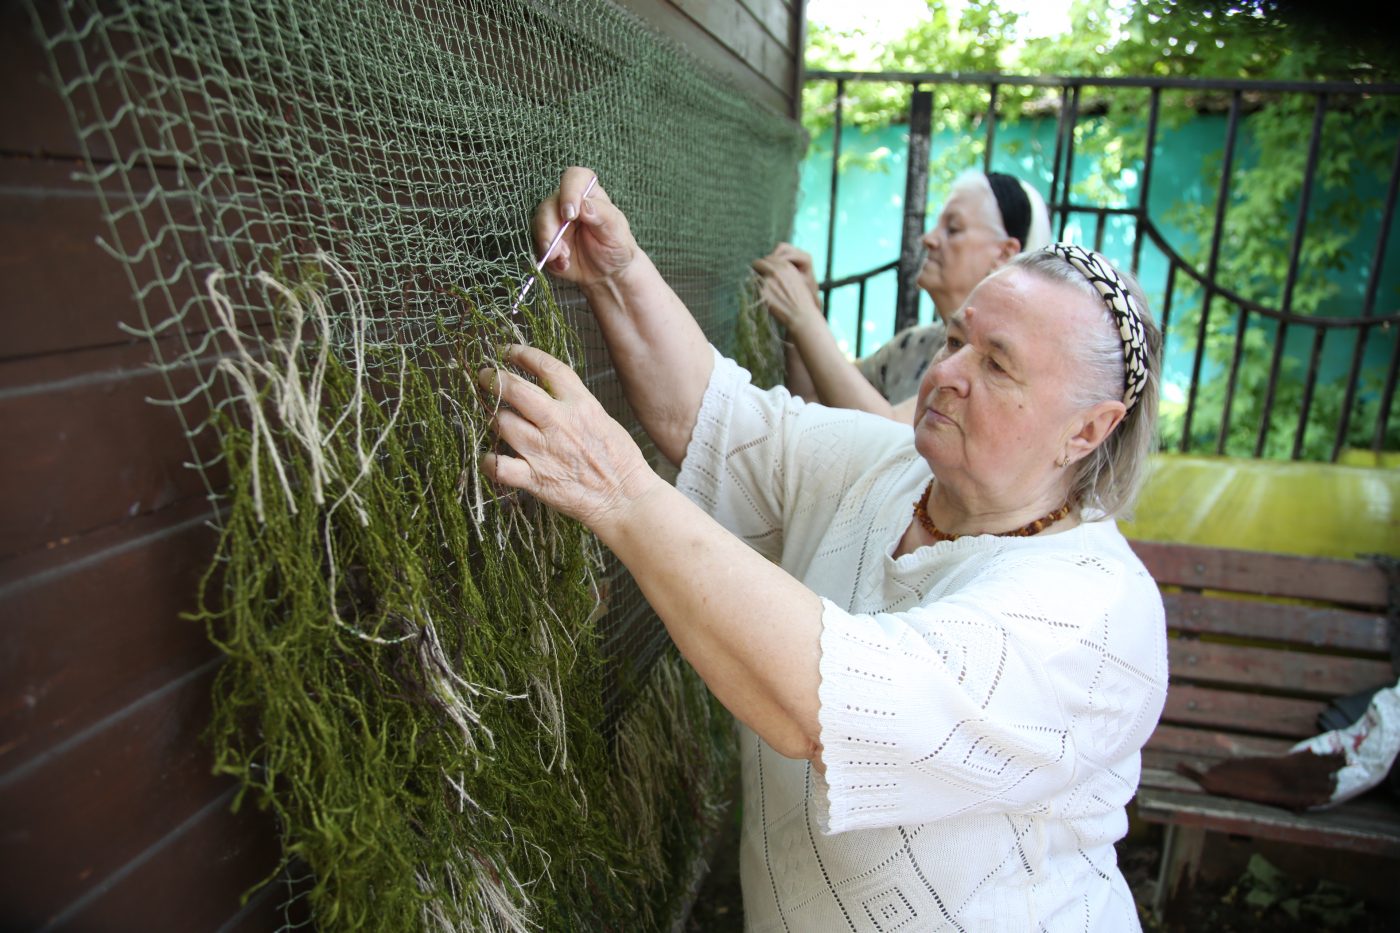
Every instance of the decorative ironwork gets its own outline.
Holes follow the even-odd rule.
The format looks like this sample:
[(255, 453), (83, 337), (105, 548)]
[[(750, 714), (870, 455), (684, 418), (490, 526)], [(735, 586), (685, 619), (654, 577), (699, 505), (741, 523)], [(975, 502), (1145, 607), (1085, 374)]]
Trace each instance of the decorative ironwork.
[[(1175, 297), (1185, 282), (1199, 288), (1201, 303), (1178, 450), (1225, 454), (1240, 381), (1246, 333), (1262, 321), (1271, 321), (1276, 330), (1253, 455), (1259, 458), (1265, 451), (1284, 370), (1284, 345), (1291, 329), (1310, 328), (1313, 336), (1290, 458), (1301, 459), (1321, 371), (1324, 342), (1330, 333), (1352, 334), (1351, 359), (1345, 373), (1344, 401), (1333, 431), (1330, 460), (1337, 461), (1351, 432), (1368, 341), (1378, 338), (1392, 343), (1369, 447), (1378, 454), (1383, 449), (1400, 374), (1400, 309), (1376, 314), (1377, 299), (1400, 180), (1400, 138), (1397, 144), (1359, 313), (1346, 317), (1300, 314), (1292, 308), (1310, 207), (1313, 200), (1326, 115), (1332, 102), (1346, 106), (1361, 98), (1400, 97), (1400, 85), (1178, 78), (1106, 78), (972, 74), (809, 71), (806, 82), (836, 82), (835, 118), (823, 308), (829, 315), (834, 291), (854, 285), (858, 291), (856, 354), (861, 354), (867, 281), (898, 268), (902, 294), (917, 271), (919, 230), (911, 230), (907, 215), (899, 259), (856, 274), (833, 278), (844, 91), (851, 82), (907, 84), (911, 89), (911, 127), (917, 122), (913, 102), (928, 103), (923, 87), (943, 85), (984, 87), (990, 100), (984, 122), (983, 170), (991, 169), (997, 138), (997, 103), (1004, 87), (1029, 86), (1060, 89), (1048, 206), (1053, 230), (1063, 239), (1072, 216), (1091, 218), (1094, 249), (1101, 249), (1109, 216), (1127, 216), (1134, 222), (1131, 269), (1139, 271), (1143, 243), (1152, 242), (1166, 263), (1166, 282), (1157, 313), (1168, 340), (1182, 336), (1170, 330)], [(1314, 118), (1280, 303), (1274, 308), (1246, 297), (1221, 278), (1220, 259), (1243, 114), (1248, 100), (1259, 94), (1311, 95), (1315, 100)], [(1162, 91), (1175, 89), (1229, 94), (1229, 103), (1211, 239), (1203, 268), (1187, 259), (1170, 243), (1147, 206), (1156, 164)], [(1075, 131), (1082, 114), (1081, 91), (1088, 86), (1097, 90), (1135, 89), (1148, 91), (1144, 154), (1134, 207), (1112, 207), (1074, 202), (1070, 190), (1075, 158)], [(1206, 446), (1193, 439), (1192, 425), (1201, 413), (1200, 389), (1207, 374), (1206, 348), (1212, 315), (1234, 308), (1233, 342), (1216, 438)], [(914, 151), (922, 140), (911, 130), (911, 153), (904, 204), (926, 201), (928, 159)], [(912, 322), (905, 304), (900, 301), (895, 330)]]

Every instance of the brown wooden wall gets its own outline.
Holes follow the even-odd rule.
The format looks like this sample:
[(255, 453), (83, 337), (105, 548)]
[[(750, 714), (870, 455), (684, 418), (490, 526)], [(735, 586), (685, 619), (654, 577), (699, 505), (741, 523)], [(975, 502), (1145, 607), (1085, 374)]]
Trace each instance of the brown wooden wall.
[(802, 50), (805, 39), (805, 0), (621, 0), (620, 5), (628, 8), (657, 30), (692, 50), (696, 55), (777, 111), (796, 118), (800, 115)]
[[(94, 242), (105, 226), (91, 185), (70, 176), (80, 166), (78, 146), (23, 5), (0, 0), (0, 265), (4, 281), (0, 349), (0, 662), (0, 929), (269, 931), (280, 925), (275, 885), (243, 907), (239, 895), (276, 865), (276, 841), (267, 819), (253, 812), (229, 813), (233, 785), (210, 776), (209, 751), (200, 743), (217, 656), (198, 624), (181, 620), (213, 547), (206, 502), (174, 412), (144, 401), (166, 393), (146, 367), (151, 351), (117, 329), (137, 316), (126, 274)], [(625, 5), (663, 34), (670, 35), (780, 113), (797, 113), (803, 0), (626, 0)]]

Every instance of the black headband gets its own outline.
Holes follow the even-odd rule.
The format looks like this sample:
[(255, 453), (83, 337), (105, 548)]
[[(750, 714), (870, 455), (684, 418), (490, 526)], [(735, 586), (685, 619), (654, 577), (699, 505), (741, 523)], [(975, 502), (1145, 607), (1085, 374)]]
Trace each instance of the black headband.
[(1002, 173), (987, 173), (986, 177), (996, 200), (1002, 217), (1004, 227), (1009, 235), (1017, 239), (1023, 251), (1026, 247), (1026, 239), (1030, 229), (1032, 208), (1030, 200), (1018, 178)]

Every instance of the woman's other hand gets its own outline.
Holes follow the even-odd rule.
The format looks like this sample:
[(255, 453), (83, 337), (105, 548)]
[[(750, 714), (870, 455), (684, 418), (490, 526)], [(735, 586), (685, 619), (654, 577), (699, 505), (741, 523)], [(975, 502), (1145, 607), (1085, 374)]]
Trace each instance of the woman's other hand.
[(487, 478), (504, 485), (522, 489), (552, 508), (578, 520), (602, 536), (610, 523), (624, 520), (630, 505), (643, 497), (658, 483), (665, 485), (652, 470), (628, 431), (608, 415), (570, 367), (541, 350), (514, 344), (505, 349), (502, 361), (536, 377), (538, 384), (509, 369), (482, 369), (478, 375), (480, 385), (502, 403), (495, 413), (493, 426), (499, 438), (511, 447), (515, 455), (486, 454), (480, 464)]
[(814, 593), (728, 531), (652, 471), (628, 432), (608, 415), (567, 365), (538, 349), (516, 345), (504, 350), (503, 362), (540, 380), (538, 385), (508, 368), (482, 370), (478, 375), (484, 391), (500, 399), (494, 425), (499, 438), (513, 448), (513, 454), (488, 454), (482, 458), (483, 474), (499, 483), (525, 490), (550, 507), (582, 522), (623, 562), (679, 648), (724, 705), (785, 756), (819, 761), (818, 693), (822, 603)]
[(819, 292), (811, 272), (811, 258), (806, 253), (787, 244), (781, 244), (773, 253), (753, 262), (752, 267), (761, 277), (760, 296), (771, 315), (792, 333), (813, 326), (825, 326), (820, 305)]
[(820, 306), (821, 300), (820, 290), (815, 276), (812, 257), (809, 253), (785, 242), (779, 243), (769, 258), (789, 262), (799, 270), (805, 278), (809, 291)]
[(572, 167), (564, 170), (558, 189), (537, 206), (532, 223), (537, 250), (541, 254), (563, 224), (573, 220), (546, 267), (552, 274), (581, 286), (595, 285), (618, 278), (632, 263), (639, 251), (626, 217), (612, 202), (601, 184), (595, 185), (586, 198), (582, 195), (595, 174), (590, 168)]
[(771, 254), (751, 264), (762, 277), (759, 295), (774, 318), (785, 326), (790, 343), (787, 355), (787, 385), (794, 393), (809, 400), (816, 399), (829, 406), (859, 409), (892, 418), (891, 406), (848, 359), (838, 345), (822, 313), (819, 291), (813, 274), (811, 255), (783, 242)]

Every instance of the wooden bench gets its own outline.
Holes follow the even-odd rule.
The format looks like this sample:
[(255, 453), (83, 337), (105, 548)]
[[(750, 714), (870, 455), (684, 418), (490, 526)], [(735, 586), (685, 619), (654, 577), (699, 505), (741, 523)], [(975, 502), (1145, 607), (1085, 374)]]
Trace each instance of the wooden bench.
[(1193, 882), (1208, 831), (1400, 858), (1400, 805), (1386, 790), (1377, 790), (1331, 810), (1298, 814), (1279, 808), (1211, 795), (1175, 769), (1180, 762), (1202, 771), (1225, 758), (1284, 754), (1295, 742), (1318, 734), (1317, 715), (1331, 699), (1396, 682), (1388, 614), (1395, 611), (1392, 574), (1378, 562), (1301, 557), (1246, 551), (1135, 541), (1132, 545), (1162, 589), (1169, 632), (1170, 686), (1161, 722), (1143, 752), (1143, 778), (1135, 804), (1139, 818), (1167, 826), (1154, 907), (1160, 916), (1165, 903)]

